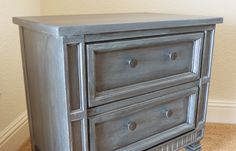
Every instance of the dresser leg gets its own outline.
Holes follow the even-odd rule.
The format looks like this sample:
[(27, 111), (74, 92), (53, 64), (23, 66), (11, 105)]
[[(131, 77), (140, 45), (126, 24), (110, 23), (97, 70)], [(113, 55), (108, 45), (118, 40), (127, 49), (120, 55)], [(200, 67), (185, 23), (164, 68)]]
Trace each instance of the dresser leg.
[(202, 149), (200, 142), (195, 142), (197, 143), (194, 143), (186, 147), (186, 151), (201, 151)]

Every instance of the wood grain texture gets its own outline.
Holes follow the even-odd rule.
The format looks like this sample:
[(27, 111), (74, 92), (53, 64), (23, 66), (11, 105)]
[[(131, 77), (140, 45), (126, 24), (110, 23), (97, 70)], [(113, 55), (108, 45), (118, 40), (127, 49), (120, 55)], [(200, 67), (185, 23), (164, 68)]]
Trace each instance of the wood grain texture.
[(169, 142), (162, 144), (156, 147), (154, 147), (148, 150), (149, 151), (175, 151), (185, 147), (186, 146), (196, 141), (197, 139), (197, 134), (196, 132), (192, 132), (185, 135), (182, 135), (181, 137), (174, 139)]
[(70, 137), (68, 138), (71, 142), (72, 140), (71, 146), (71, 150), (79, 150), (87, 151), (88, 149), (88, 142), (87, 109), (87, 103), (86, 76), (85, 69), (86, 71), (85, 60), (85, 49), (83, 41), (83, 36), (78, 36), (71, 39), (65, 38), (63, 39), (65, 56), (66, 64), (65, 70), (67, 71), (66, 74), (66, 83), (67, 97), (68, 101), (67, 102), (70, 107), (69, 119), (68, 122), (70, 126), (69, 128), (70, 130)]
[(29, 90), (28, 80), (26, 58), (25, 49), (24, 38), (23, 27), (21, 26), (19, 26), (20, 43), (21, 47), (21, 51), (22, 63), (24, 78), (25, 91), (26, 99), (27, 110), (28, 120), (30, 135), (31, 145), (35, 146), (34, 145), (34, 141), (33, 130), (32, 120), (32, 116), (31, 114), (32, 114), (30, 101)]
[(160, 98), (164, 96), (169, 94), (179, 92), (177, 91), (182, 91), (188, 89), (192, 89), (190, 88), (196, 87), (199, 85), (199, 81), (196, 81), (192, 82), (176, 86), (175, 86), (157, 91), (152, 92), (142, 95), (140, 95), (133, 97), (125, 99), (124, 99), (121, 101), (115, 101), (117, 102), (107, 104), (93, 108), (89, 108), (88, 111), (88, 116), (93, 116), (107, 112), (120, 108), (129, 106), (135, 104), (144, 102), (148, 100), (150, 100), (154, 98)]
[(79, 53), (77, 50), (77, 45), (73, 44), (75, 45), (67, 45), (67, 50), (66, 48), (67, 53), (68, 69), (68, 85), (69, 89), (68, 90), (69, 94), (70, 110), (72, 111), (77, 109), (81, 109), (80, 88), (79, 74), (80, 70), (78, 66), (79, 62), (80, 62), (79, 58)]
[(24, 45), (24, 51), (25, 57), (27, 78), (29, 99), (31, 111), (32, 131), (34, 142), (35, 143), (33, 147), (34, 149), (36, 145), (38, 149), (47, 151), (52, 150), (62, 151), (71, 149), (68, 138), (69, 134), (68, 127), (68, 116), (66, 96), (65, 85), (64, 57), (63, 49), (62, 38), (50, 36), (46, 34), (37, 33), (27, 29), (23, 29)]
[[(89, 98), (89, 106), (95, 106), (126, 98), (127, 97), (132, 97), (132, 95), (137, 95), (136, 91), (143, 91), (143, 93), (147, 93), (147, 91), (153, 91), (169, 85), (175, 85), (181, 81), (184, 83), (199, 79), (201, 54), (202, 49), (203, 33), (200, 33), (174, 35), (172, 36), (156, 37), (141, 39), (136, 39), (124, 41), (119, 41), (102, 43), (88, 44), (87, 46), (88, 54), (87, 58), (88, 64)], [(137, 66), (132, 67), (130, 63), (132, 61), (136, 61)], [(176, 58), (171, 58), (172, 53), (176, 55)], [(141, 95), (141, 92), (137, 93)]]
[[(236, 145), (236, 125), (227, 124), (213, 123), (206, 123), (206, 125), (204, 137), (202, 141), (201, 140), (202, 146), (202, 150), (205, 151), (232, 151), (235, 149)], [(31, 151), (30, 144), (30, 142), (29, 141), (25, 142), (19, 150), (20, 151)], [(180, 149), (180, 151), (184, 151), (184, 149)], [(175, 144), (174, 146), (176, 146)]]
[(206, 25), (210, 25), (223, 22), (223, 18), (217, 17), (207, 17), (201, 16), (181, 15), (169, 14), (147, 13), (123, 13), (119, 14), (98, 14), (76, 15), (52, 16), (30, 17), (17, 17), (13, 18), (13, 22), (22, 26), (36, 30), (56, 35), (65, 36), (77, 35), (84, 34), (112, 32), (127, 31), (149, 29), (165, 28), (178, 27), (189, 26)]
[(216, 25), (201, 25), (199, 26), (194, 26), (180, 27), (170, 28), (152, 29), (148, 29), (133, 31), (112, 32), (106, 33), (90, 34), (86, 34), (84, 38), (85, 42), (89, 43), (96, 42), (100, 42), (118, 40), (127, 39), (131, 39), (139, 37), (148, 37), (159, 36), (168, 35), (183, 34), (192, 33), (201, 32), (214, 29), (214, 26)]
[(200, 148), (199, 141), (203, 138), (210, 78), (214, 36), (215, 24), (223, 22), (223, 18), (146, 13), (130, 13), (126, 14), (109, 14), (89, 15), (32, 17), (14, 18), (14, 22), (20, 25), (21, 42), (27, 101), (32, 141), (32, 147), (34, 151), (90, 151), (107, 151), (114, 150), (118, 151), (165, 150), (174, 150), (186, 147), (190, 150), (196, 150)]
[(82, 123), (81, 121), (74, 121), (76, 122), (72, 122), (71, 125), (72, 138), (72, 142), (73, 150), (78, 151), (83, 150), (82, 147), (83, 146), (82, 143), (83, 142), (82, 139), (82, 132), (83, 134), (82, 130), (83, 132)]
[[(144, 102), (140, 103), (121, 109), (95, 116), (89, 118), (90, 131), (91, 151), (104, 151), (117, 150), (117, 149), (125, 151), (130, 150), (144, 150), (153, 145), (161, 142), (170, 137), (176, 136), (182, 133), (192, 130), (195, 126), (194, 122), (195, 120), (196, 103), (198, 88), (191, 88), (191, 89), (178, 92), (165, 96), (158, 98), (154, 98)], [(129, 123), (132, 122), (136, 125), (135, 126), (134, 130), (129, 128)], [(152, 135), (152, 139), (148, 138)], [(133, 144), (130, 146), (128, 145)]]
[(210, 83), (211, 71), (212, 65), (213, 51), (214, 39), (215, 33), (215, 29), (211, 29), (213, 30), (209, 30), (205, 31), (205, 38), (202, 63), (201, 74), (200, 90), (199, 97), (198, 109), (197, 120), (198, 128), (200, 128), (204, 126), (206, 121), (206, 117), (208, 100)]

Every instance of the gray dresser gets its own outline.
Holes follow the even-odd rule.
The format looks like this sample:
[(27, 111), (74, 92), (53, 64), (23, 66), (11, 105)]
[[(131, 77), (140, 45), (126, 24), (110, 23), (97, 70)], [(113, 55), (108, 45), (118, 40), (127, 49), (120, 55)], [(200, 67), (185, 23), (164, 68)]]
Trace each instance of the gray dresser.
[(109, 14), (87, 15), (28, 17), (19, 17), (13, 18), (13, 22), (19, 25), (27, 102), (32, 147), (34, 151), (144, 151), (173, 151), (185, 148), (189, 151), (197, 151), (201, 150), (200, 142), (204, 135), (209, 85), (211, 69), (215, 24), (224, 22), (222, 18), (148, 13), (125, 13), (123, 14)]

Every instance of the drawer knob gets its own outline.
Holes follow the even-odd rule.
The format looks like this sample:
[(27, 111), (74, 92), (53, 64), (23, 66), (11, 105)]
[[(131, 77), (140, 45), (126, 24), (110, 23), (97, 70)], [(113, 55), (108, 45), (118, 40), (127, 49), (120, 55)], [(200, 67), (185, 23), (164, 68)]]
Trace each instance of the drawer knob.
[(168, 118), (172, 116), (173, 115), (173, 111), (171, 110), (166, 110), (165, 113), (165, 117)]
[(133, 131), (136, 129), (137, 125), (135, 122), (129, 122), (128, 125), (128, 130)]
[(128, 61), (130, 62), (128, 62), (131, 68), (135, 68), (137, 66), (138, 62), (138, 60), (134, 58), (130, 60)]
[(172, 52), (169, 54), (169, 58), (174, 61), (174, 59), (175, 61), (177, 57), (177, 53), (176, 52)]

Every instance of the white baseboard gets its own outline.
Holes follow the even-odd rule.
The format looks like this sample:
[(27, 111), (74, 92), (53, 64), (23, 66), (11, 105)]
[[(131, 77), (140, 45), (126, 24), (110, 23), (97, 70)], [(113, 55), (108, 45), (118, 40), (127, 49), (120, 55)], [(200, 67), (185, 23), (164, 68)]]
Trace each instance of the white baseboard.
[(221, 123), (225, 123), (236, 124), (236, 101), (229, 101), (213, 100), (209, 99), (207, 115), (207, 122)]
[(25, 111), (7, 126), (4, 130), (0, 132), (0, 151), (17, 151), (19, 148), (29, 137), (28, 123), (27, 116), (27, 112)]

